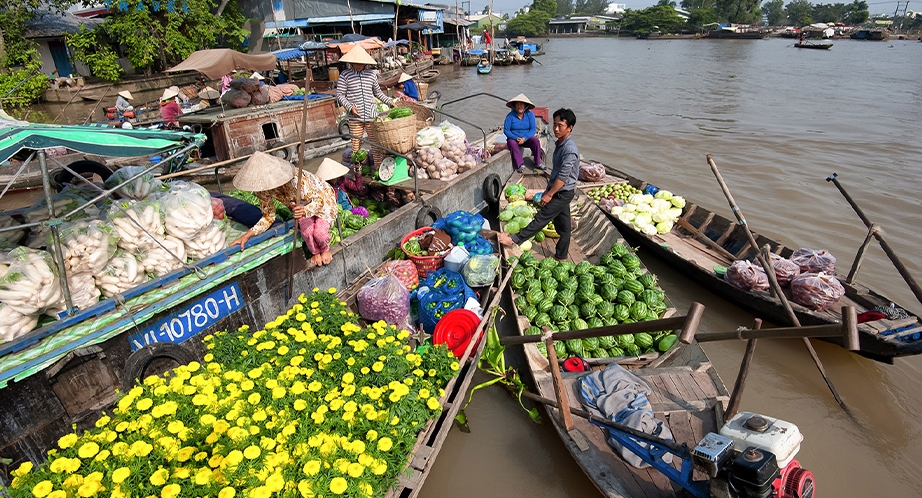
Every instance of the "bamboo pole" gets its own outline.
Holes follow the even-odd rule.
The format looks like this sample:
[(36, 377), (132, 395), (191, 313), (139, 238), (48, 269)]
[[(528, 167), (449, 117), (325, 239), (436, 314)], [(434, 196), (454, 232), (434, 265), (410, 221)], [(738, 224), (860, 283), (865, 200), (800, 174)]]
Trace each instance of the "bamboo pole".
[[(729, 203), (732, 210), (740, 225), (746, 228), (745, 233), (752, 249), (756, 252), (756, 256), (767, 275), (771, 286), (777, 295), (789, 318), (794, 326), (800, 326), (800, 322), (779, 285), (772, 264), (763, 257), (756, 241), (740, 209), (734, 199), (720, 173), (711, 155), (707, 154), (706, 159), (722, 190)], [(847, 408), (828, 376), (823, 365), (809, 339), (805, 337), (803, 341), (812, 359), (838, 404), (847, 411)]]
[[(733, 387), (725, 414), (725, 418), (732, 418), (737, 412), (748, 375), (751, 362), (757, 343), (757, 339), (753, 338), (748, 340), (737, 378)], [(755, 318), (753, 330), (761, 329), (762, 319)]]

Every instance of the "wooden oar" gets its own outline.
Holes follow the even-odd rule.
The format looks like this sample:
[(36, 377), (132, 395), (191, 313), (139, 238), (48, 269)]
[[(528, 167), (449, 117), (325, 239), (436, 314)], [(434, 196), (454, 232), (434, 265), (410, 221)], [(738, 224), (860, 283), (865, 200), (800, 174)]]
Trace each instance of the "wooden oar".
[(843, 187), (837, 179), (837, 173), (832, 173), (825, 181), (832, 182), (842, 194), (853, 209), (865, 225), (870, 230), (869, 236), (862, 248), (849, 275), (848, 281), (851, 283), (859, 265), (864, 252), (863, 249), (866, 247), (871, 235), (877, 239), (882, 248), (912, 291), (919, 302), (922, 303), (922, 290), (916, 282), (911, 274), (884, 238), (880, 230), (873, 224)]
[[(762, 256), (757, 243), (739, 207), (734, 200), (711, 155), (707, 154), (707, 161), (721, 188), (730, 205), (731, 209), (741, 226), (746, 228), (745, 233), (752, 248), (756, 253), (756, 257), (767, 274), (771, 286), (784, 308), (789, 318), (794, 325), (799, 327), (801, 324), (777, 281), (773, 265)], [(803, 341), (810, 355), (835, 399), (844, 410), (848, 410), (828, 376), (823, 365), (811, 343), (809, 338), (804, 337)]]
[[(308, 99), (304, 98), (302, 108), (301, 125), (299, 130), (299, 140), (300, 144), (299, 151), (299, 160), (296, 185), (296, 206), (300, 206), (302, 193), (301, 182), (303, 173), (305, 153), (304, 149), (306, 139), (305, 135), (308, 109)], [(294, 219), (294, 230), (292, 244), (292, 248), (289, 254), (288, 263), (288, 275), (286, 301), (289, 301), (293, 295), (294, 256), (297, 245), (298, 236), (300, 232), (300, 219)], [(309, 84), (305, 78), (305, 85)]]

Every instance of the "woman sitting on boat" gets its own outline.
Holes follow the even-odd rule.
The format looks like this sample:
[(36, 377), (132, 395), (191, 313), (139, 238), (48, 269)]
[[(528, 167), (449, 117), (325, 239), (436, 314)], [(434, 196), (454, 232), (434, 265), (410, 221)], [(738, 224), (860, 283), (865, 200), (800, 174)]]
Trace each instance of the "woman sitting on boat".
[(178, 91), (168, 87), (160, 98), (160, 106), (161, 117), (164, 123), (168, 127), (178, 127), (179, 125), (176, 118), (182, 113), (178, 103), (176, 101), (176, 97), (179, 93)]
[[(378, 113), (375, 98), (392, 107), (394, 101), (381, 90), (374, 66), (378, 63), (361, 46), (357, 45), (339, 60), (349, 63), (350, 67), (346, 69), (340, 74), (337, 84), (337, 102), (346, 109), (349, 116), (348, 122), (351, 134), (357, 137), (362, 137), (372, 122), (378, 117)], [(380, 164), (384, 151), (374, 146), (372, 153), (375, 166)], [(356, 152), (360, 149), (361, 141), (357, 138), (352, 138), (352, 151)]]
[(115, 106), (119, 114), (127, 118), (131, 118), (135, 117), (134, 108), (129, 101), (134, 99), (133, 98), (129, 90), (119, 91), (115, 104)]
[[(238, 189), (253, 192), (259, 200), (263, 216), (256, 224), (230, 245), (239, 244), (242, 251), (250, 238), (263, 232), (271, 226), (276, 217), (274, 198), (291, 207), (307, 248), (312, 254), (310, 261), (318, 267), (328, 263), (333, 259), (329, 249), (330, 239), (330, 229), (338, 214), (338, 206), (333, 188), (325, 181), (316, 175), (307, 171), (301, 172), (301, 180), (299, 185), (292, 165), (285, 160), (262, 152), (256, 152), (247, 161), (233, 180), (233, 185)], [(297, 204), (299, 187), (301, 204)]]
[(523, 146), (527, 147), (531, 150), (535, 163), (536, 168), (544, 169), (542, 163), (540, 142), (536, 134), (536, 118), (530, 110), (536, 106), (522, 93), (508, 101), (506, 105), (512, 110), (507, 114), (504, 124), (504, 132), (507, 138), (507, 145), (513, 161), (513, 166), (516, 172), (521, 172), (524, 165), (524, 161), (521, 150)]
[[(335, 192), (338, 205), (344, 210), (349, 210), (354, 207), (350, 199), (350, 194), (355, 195), (361, 194), (365, 189), (364, 183), (361, 173), (361, 164), (357, 164), (352, 169), (330, 158), (324, 158), (317, 170), (316, 175), (322, 179), (329, 182)], [(353, 179), (346, 176), (351, 170), (353, 173)]]
[(401, 91), (397, 92), (398, 96), (415, 102), (419, 100), (419, 91), (417, 86), (413, 79), (413, 77), (406, 73), (401, 73), (397, 83), (401, 86)]

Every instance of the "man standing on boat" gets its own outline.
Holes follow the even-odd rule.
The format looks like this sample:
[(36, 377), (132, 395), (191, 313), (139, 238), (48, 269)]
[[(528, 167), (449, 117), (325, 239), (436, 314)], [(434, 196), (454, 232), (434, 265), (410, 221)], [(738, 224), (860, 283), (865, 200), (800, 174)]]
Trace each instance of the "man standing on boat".
[[(389, 106), (393, 106), (394, 100), (389, 97), (381, 90), (378, 80), (376, 71), (374, 67), (377, 63), (360, 45), (357, 45), (339, 60), (349, 63), (350, 67), (346, 69), (340, 74), (337, 84), (337, 91), (336, 98), (338, 103), (345, 108), (349, 116), (348, 122), (351, 134), (357, 137), (362, 137), (368, 129), (370, 124), (378, 117), (378, 113), (375, 98)], [(383, 156), (383, 152), (380, 148), (372, 147), (372, 153), (375, 166), (379, 165)], [(352, 141), (352, 150), (354, 154), (361, 148), (361, 141), (355, 137)]]
[(498, 239), (501, 244), (509, 246), (518, 245), (530, 238), (552, 221), (560, 237), (556, 244), (555, 259), (560, 261), (567, 260), (572, 228), (571, 226), (570, 203), (574, 196), (579, 170), (579, 154), (576, 144), (570, 136), (576, 121), (575, 115), (571, 109), (561, 108), (553, 113), (553, 129), (556, 139), (552, 168), (546, 189), (537, 200), (541, 208), (530, 223), (517, 234), (511, 235), (502, 232), (498, 233)]

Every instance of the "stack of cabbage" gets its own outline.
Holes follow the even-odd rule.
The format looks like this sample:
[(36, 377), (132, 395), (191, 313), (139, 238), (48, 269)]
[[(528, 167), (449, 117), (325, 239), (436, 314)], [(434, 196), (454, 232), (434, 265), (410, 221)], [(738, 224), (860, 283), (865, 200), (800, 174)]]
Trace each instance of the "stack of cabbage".
[(596, 188), (589, 192), (589, 196), (595, 200), (601, 207), (633, 227), (637, 230), (648, 235), (663, 234), (669, 232), (677, 219), (681, 216), (685, 203), (684, 197), (676, 196), (665, 190), (660, 190), (655, 195), (645, 194), (625, 183), (619, 183)]
[[(541, 334), (541, 328), (546, 326), (552, 331), (568, 331), (658, 319), (667, 308), (664, 292), (658, 288), (656, 276), (645, 272), (640, 261), (624, 244), (617, 243), (600, 258), (600, 264), (594, 265), (587, 261), (576, 264), (568, 261), (559, 262), (552, 258), (539, 260), (530, 253), (524, 253), (511, 277), (512, 286), (517, 294), (514, 302), (519, 312), (529, 320), (531, 326), (526, 330), (526, 334)], [(677, 337), (668, 330), (651, 334), (643, 333), (562, 341), (555, 343), (556, 353), (561, 358), (573, 355), (589, 358), (632, 356), (658, 351), (666, 352), (675, 344)]]

